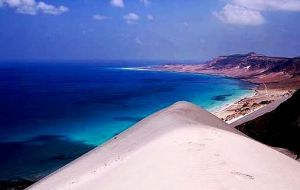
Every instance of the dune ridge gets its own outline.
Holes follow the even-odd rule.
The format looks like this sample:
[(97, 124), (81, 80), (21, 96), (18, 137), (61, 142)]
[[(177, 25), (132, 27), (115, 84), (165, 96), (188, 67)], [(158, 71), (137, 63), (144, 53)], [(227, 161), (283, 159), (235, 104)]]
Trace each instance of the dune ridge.
[(281, 189), (298, 190), (300, 186), (300, 166), (298, 162), (264, 145), (249, 138), (208, 112), (190, 103), (184, 102), (179, 102), (146, 118), (106, 143), (100, 146), (35, 184), (27, 189), (33, 190), (62, 189), (103, 189), (107, 190), (126, 189), (135, 190), (146, 189), (171, 189), (175, 190), (184, 189), (255, 189)]

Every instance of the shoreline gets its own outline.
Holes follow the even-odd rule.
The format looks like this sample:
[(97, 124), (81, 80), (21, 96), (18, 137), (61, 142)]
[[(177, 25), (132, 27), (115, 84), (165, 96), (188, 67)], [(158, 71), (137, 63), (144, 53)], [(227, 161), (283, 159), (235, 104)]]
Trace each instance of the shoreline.
[[(282, 103), (292, 96), (294, 90), (280, 89), (281, 88), (268, 90), (266, 94), (266, 90), (262, 90), (257, 88), (253, 90), (255, 94), (238, 99), (232, 103), (222, 107), (219, 109), (211, 112), (216, 116), (224, 121), (229, 124), (235, 123), (238, 121), (248, 121), (256, 118), (264, 114), (273, 110)], [(260, 113), (254, 115), (254, 113), (259, 111), (260, 109)], [(250, 114), (252, 119), (248, 119)], [(237, 122), (241, 124), (241, 122)], [(234, 125), (235, 126), (238, 124)]]
[[(278, 106), (289, 98), (296, 90), (296, 88), (287, 88), (283, 86), (275, 86), (274, 88), (272, 84), (259, 83), (255, 83), (244, 78), (231, 77), (227, 75), (223, 74), (209, 73), (204, 73), (186, 70), (166, 69), (167, 70), (161, 69), (143, 68), (144, 71), (173, 72), (179, 73), (198, 74), (214, 76), (229, 78), (248, 82), (256, 86), (250, 90), (254, 93), (244, 95), (234, 100), (229, 103), (225, 103), (225, 105), (217, 106), (209, 110), (209, 112), (229, 124), (234, 123), (238, 121), (249, 121), (249, 115), (252, 115), (250, 119), (254, 119), (260, 116), (273, 110)], [(260, 113), (256, 114), (254, 113), (259, 111), (260, 109)], [(267, 86), (271, 86), (269, 90)], [(268, 109), (261, 109), (266, 107)], [(242, 124), (241, 122), (238, 123)]]
[[(247, 99), (252, 97), (255, 96), (256, 92), (257, 89), (259, 85), (249, 81), (241, 79), (231, 77), (224, 75), (213, 74), (205, 73), (200, 73), (188, 71), (184, 71), (178, 70), (179, 71), (173, 70), (166, 70), (154, 69), (150, 67), (123, 67), (117, 69), (126, 70), (143, 71), (162, 72), (181, 73), (191, 74), (204, 75), (212, 76), (217, 77), (222, 77), (231, 79), (240, 80), (246, 82), (248, 82), (256, 86), (251, 89), (250, 88), (251, 93), (245, 93), (245, 94), (233, 99), (229, 101), (224, 103), (225, 104), (218, 105), (208, 109), (206, 110), (208, 111), (219, 118), (225, 121), (226, 122), (224, 118), (222, 118), (228, 111), (228, 109), (234, 105), (235, 105), (240, 101), (244, 99)], [(231, 120), (228, 122), (227, 122), (229, 125)], [(235, 119), (239, 119), (241, 118), (237, 118)]]
[(254, 93), (254, 89), (252, 89), (248, 90), (252, 92), (246, 93), (238, 97), (236, 97), (228, 101), (227, 101), (223, 104), (216, 106), (212, 107), (214, 108), (209, 108), (208, 111), (213, 114), (215, 115), (215, 113), (220, 112), (226, 110), (226, 109), (234, 104), (240, 100), (242, 100), (242, 99), (254, 96), (255, 92)]
[(242, 124), (252, 120), (274, 110), (282, 103), (288, 100), (292, 96), (294, 92), (290, 94), (289, 94), (278, 99), (269, 104), (266, 105), (259, 108), (258, 109), (243, 116), (241, 116), (231, 121), (229, 124), (234, 127)]

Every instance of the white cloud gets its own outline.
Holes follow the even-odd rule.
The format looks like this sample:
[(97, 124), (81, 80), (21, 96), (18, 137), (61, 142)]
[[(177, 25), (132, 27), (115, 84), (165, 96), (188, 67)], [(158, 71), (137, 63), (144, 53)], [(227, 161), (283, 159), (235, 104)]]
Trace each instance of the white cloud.
[(93, 19), (101, 21), (102, 20), (107, 20), (112, 18), (110, 17), (105, 16), (103, 15), (97, 14), (93, 16)]
[(127, 23), (130, 24), (137, 22), (140, 18), (137, 14), (133, 13), (128, 13), (127, 15), (123, 16), (123, 19), (126, 20)]
[(220, 20), (225, 23), (233, 24), (254, 25), (259, 25), (265, 23), (265, 19), (262, 13), (265, 11), (300, 11), (300, 0), (230, 0), (230, 2), (225, 5), (221, 11), (212, 13)]
[(150, 5), (150, 1), (148, 0), (139, 0), (146, 6)]
[(39, 10), (46, 14), (57, 15), (64, 13), (68, 11), (70, 10), (68, 8), (64, 6), (60, 6), (56, 7), (52, 5), (44, 3), (45, 2), (39, 2), (36, 7), (37, 9), (38, 10)]
[(154, 16), (150, 14), (149, 13), (146, 17), (147, 19), (151, 21), (154, 20)]
[(123, 0), (110, 0), (111, 5), (117, 7), (123, 8), (125, 5)]
[(232, 4), (233, 3), (237, 5), (245, 7), (249, 9), (262, 11), (267, 10), (272, 10), (291, 11), (300, 11), (300, 1), (298, 0), (232, 0)]
[(56, 6), (42, 2), (44, 1), (37, 2), (34, 0), (0, 0), (0, 7), (6, 6), (12, 8), (16, 9), (16, 12), (22, 14), (37, 15), (35, 14), (41, 13), (53, 15), (59, 15), (68, 11), (70, 10), (67, 7), (63, 6)]
[(265, 21), (264, 17), (262, 15), (259, 11), (251, 10), (248, 9), (237, 5), (228, 4), (219, 12), (214, 12), (214, 15), (222, 21), (222, 22), (230, 24), (252, 25), (260, 25), (264, 23)]

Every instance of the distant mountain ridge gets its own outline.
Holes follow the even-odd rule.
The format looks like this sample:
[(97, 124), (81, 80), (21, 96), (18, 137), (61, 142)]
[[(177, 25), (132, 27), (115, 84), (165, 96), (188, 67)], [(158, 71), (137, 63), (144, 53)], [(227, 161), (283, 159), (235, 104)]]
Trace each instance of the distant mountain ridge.
[(284, 72), (284, 73), (292, 76), (300, 74), (300, 57), (293, 58), (279, 57), (272, 57), (254, 53), (255, 52), (251, 52), (247, 54), (240, 54), (225, 56), (221, 56), (211, 61), (207, 62), (206, 67), (207, 68), (219, 70), (230, 69), (246, 69), (253, 72), (258, 71), (257, 75), (258, 74), (268, 74), (276, 72)]
[(288, 88), (300, 88), (300, 57), (291, 58), (281, 57), (273, 57), (255, 53), (256, 52), (251, 52), (246, 54), (237, 54), (226, 56), (220, 56), (214, 59), (203, 64), (196, 64), (192, 65), (186, 64), (170, 64), (157, 66), (149, 68), (152, 70), (166, 71), (187, 72), (207, 74), (219, 75), (246, 80), (247, 81), (258, 84), (270, 84), (269, 86), (276, 88), (279, 84), (282, 88), (282, 86), (286, 86)]

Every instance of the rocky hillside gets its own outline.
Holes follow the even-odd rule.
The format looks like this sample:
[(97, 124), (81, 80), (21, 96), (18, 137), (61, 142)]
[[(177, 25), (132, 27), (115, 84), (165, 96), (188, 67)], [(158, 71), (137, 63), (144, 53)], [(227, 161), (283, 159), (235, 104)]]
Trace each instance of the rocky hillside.
[(241, 54), (226, 56), (221, 56), (213, 60), (208, 62), (204, 67), (204, 69), (212, 69), (217, 71), (226, 73), (227, 70), (229, 72), (233, 70), (238, 71), (244, 71), (246, 76), (250, 76), (254, 77), (258, 75), (267, 75), (279, 73), (279, 72), (283, 74), (291, 77), (296, 76), (300, 74), (300, 57), (292, 58), (276, 57), (272, 57), (261, 55), (252, 52), (247, 54), (241, 55)]
[(238, 67), (238, 68), (242, 68), (247, 67), (248, 70), (264, 70), (266, 73), (283, 71), (289, 74), (299, 74), (300, 72), (300, 57), (294, 58), (274, 57), (270, 57), (262, 55), (257, 54), (253, 52), (243, 55), (240, 54), (227, 56), (221, 56), (209, 62), (208, 63), (209, 67), (211, 67), (217, 69), (222, 69), (226, 68), (228, 69)]
[(246, 54), (240, 54), (225, 56), (221, 56), (205, 63), (206, 64), (196, 64), (192, 65), (182, 64), (170, 64), (158, 66), (150, 68), (151, 69), (166, 71), (189, 72), (207, 74), (221, 75), (246, 80), (254, 83), (261, 84), (272, 84), (269, 86), (276, 86), (279, 82), (280, 86), (295, 87), (300, 87), (300, 57), (291, 58), (279, 57), (273, 57), (257, 54), (253, 52)]

